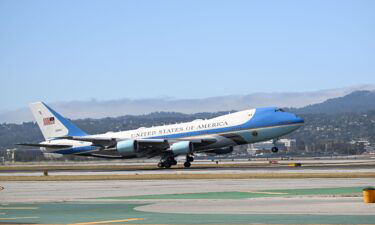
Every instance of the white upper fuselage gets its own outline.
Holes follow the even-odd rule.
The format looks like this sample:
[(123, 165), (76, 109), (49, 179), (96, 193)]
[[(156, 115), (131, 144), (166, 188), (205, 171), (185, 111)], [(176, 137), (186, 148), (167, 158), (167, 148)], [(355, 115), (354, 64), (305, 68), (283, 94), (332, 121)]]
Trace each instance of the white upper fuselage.
[[(97, 135), (92, 135), (98, 137), (112, 137), (120, 139), (133, 139), (156, 138), (164, 139), (172, 138), (178, 136), (181, 138), (201, 136), (206, 131), (211, 131), (214, 129), (225, 128), (237, 126), (242, 124), (251, 119), (254, 115), (255, 109), (251, 109), (221, 116), (210, 119), (198, 119), (190, 122), (160, 126), (156, 126), (147, 128), (143, 127), (133, 130), (118, 132), (111, 132), (103, 134)], [(209, 132), (213, 134), (215, 133)]]

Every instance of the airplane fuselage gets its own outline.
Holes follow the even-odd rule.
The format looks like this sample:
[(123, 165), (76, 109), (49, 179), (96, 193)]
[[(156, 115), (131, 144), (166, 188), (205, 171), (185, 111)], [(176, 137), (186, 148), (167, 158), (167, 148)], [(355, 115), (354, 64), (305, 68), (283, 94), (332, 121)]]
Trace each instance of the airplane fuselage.
[[(143, 127), (133, 130), (117, 132), (108, 132), (104, 134), (89, 135), (77, 127), (71, 122), (42, 102), (30, 103), (30, 108), (46, 141), (37, 144), (25, 143), (19, 145), (39, 147), (47, 153), (68, 154), (106, 158), (149, 158), (160, 156), (161, 160), (157, 166), (167, 168), (177, 164), (175, 156), (186, 155), (185, 167), (189, 167), (195, 153), (202, 152), (213, 154), (226, 154), (233, 151), (233, 146), (258, 142), (278, 138), (291, 132), (303, 125), (304, 120), (291, 113), (285, 112), (281, 109), (274, 107), (251, 109), (228, 114), (213, 118), (177, 124), (151, 127), (147, 128)], [(272, 152), (277, 152), (277, 147), (273, 146)]]
[[(302, 119), (291, 113), (286, 112), (274, 107), (262, 108), (246, 110), (217, 117), (211, 119), (197, 120), (190, 122), (160, 126), (145, 128), (143, 127), (133, 130), (117, 132), (108, 132), (104, 134), (92, 135), (86, 136), (92, 138), (112, 138), (118, 141), (132, 139), (163, 139), (168, 140), (172, 143), (184, 140), (199, 139), (216, 139), (214, 143), (200, 147), (194, 148), (197, 150), (220, 148), (252, 143), (278, 138), (291, 132), (299, 128), (304, 122)], [(75, 153), (86, 151), (90, 151), (94, 149), (90, 142), (60, 139), (58, 140), (50, 140), (42, 143), (67, 144), (74, 146), (72, 148), (55, 151), (55, 153), (60, 153), (64, 154)], [(86, 149), (81, 147), (87, 146)]]

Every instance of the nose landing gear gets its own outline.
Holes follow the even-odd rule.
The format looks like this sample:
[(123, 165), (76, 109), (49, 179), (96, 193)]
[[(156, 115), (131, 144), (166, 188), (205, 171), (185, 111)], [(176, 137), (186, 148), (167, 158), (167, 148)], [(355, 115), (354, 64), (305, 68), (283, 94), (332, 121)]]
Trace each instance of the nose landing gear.
[(277, 153), (279, 149), (278, 148), (276, 145), (278, 140), (276, 139), (274, 139), (273, 142), (274, 147), (271, 148), (271, 152), (276, 153)]

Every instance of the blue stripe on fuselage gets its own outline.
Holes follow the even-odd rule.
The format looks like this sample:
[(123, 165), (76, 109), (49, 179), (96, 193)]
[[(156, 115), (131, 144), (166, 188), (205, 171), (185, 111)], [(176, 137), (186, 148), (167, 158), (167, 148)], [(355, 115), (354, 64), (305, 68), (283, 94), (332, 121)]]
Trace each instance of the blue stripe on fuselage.
[(80, 147), (75, 147), (59, 150), (53, 152), (53, 153), (64, 154), (72, 154), (81, 153), (89, 151), (95, 150), (98, 148), (94, 146), (78, 146)]

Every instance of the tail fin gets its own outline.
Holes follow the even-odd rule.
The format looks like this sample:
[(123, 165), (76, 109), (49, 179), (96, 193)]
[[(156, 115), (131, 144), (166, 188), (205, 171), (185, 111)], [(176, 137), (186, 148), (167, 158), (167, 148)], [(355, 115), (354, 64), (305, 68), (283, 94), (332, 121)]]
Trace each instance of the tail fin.
[(38, 125), (43, 135), (46, 140), (53, 138), (67, 136), (83, 136), (88, 135), (81, 130), (72, 123), (59, 114), (44, 103), (42, 102), (36, 102), (29, 104), (29, 106)]

